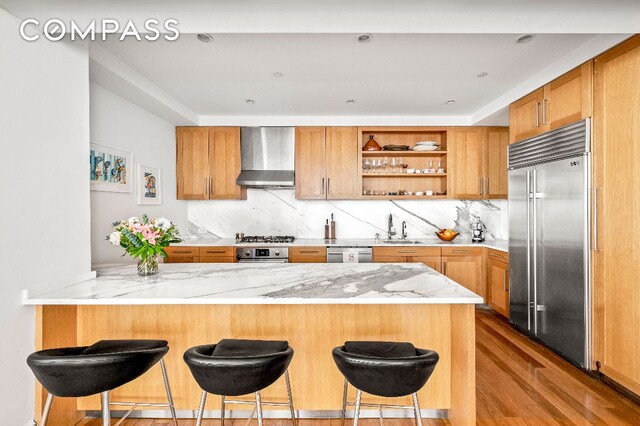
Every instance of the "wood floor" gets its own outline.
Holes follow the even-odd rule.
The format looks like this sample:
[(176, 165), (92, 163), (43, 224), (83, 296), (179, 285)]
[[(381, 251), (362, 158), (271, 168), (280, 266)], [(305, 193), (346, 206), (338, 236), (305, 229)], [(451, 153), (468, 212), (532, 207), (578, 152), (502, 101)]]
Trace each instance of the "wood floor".
[[(602, 383), (581, 372), (544, 347), (535, 343), (512, 329), (505, 320), (491, 312), (478, 310), (476, 318), (477, 376), (477, 425), (640, 425), (640, 407)], [(124, 422), (121, 426), (158, 426), (171, 424), (168, 420), (133, 419)], [(340, 420), (301, 420), (298, 426), (340, 426)], [(384, 421), (384, 426), (414, 426), (414, 421), (406, 419), (389, 419)], [(96, 419), (83, 419), (77, 426), (101, 426), (101, 421)], [(286, 420), (265, 420), (265, 426), (291, 426)], [(447, 420), (425, 419), (424, 426), (449, 424)], [(224, 426), (245, 426), (246, 420), (227, 420)], [(379, 426), (377, 419), (367, 419), (360, 422), (362, 426)], [(203, 420), (203, 426), (219, 426), (219, 420)], [(195, 420), (180, 420), (179, 426), (195, 426)], [(257, 426), (254, 419), (250, 426)]]

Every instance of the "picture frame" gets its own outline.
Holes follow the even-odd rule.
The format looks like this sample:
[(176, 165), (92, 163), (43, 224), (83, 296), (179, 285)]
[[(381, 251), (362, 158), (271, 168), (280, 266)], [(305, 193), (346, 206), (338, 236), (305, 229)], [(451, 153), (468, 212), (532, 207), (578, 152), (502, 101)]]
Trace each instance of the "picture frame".
[(137, 178), (136, 180), (138, 205), (160, 205), (162, 202), (161, 169), (156, 167), (149, 166), (138, 163), (137, 166)]
[(102, 191), (126, 193), (132, 193), (134, 176), (133, 163), (133, 153), (119, 148), (91, 141), (90, 146), (89, 164), (90, 188), (93, 191)]

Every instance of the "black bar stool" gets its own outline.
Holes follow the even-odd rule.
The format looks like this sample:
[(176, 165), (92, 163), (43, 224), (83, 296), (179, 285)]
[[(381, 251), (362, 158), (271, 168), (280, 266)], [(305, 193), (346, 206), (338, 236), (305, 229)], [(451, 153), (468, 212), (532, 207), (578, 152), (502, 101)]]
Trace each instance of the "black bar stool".
[[(422, 426), (421, 416), (417, 392), (426, 384), (439, 360), (439, 355), (435, 352), (430, 350), (415, 348), (413, 344), (405, 342), (388, 342), (356, 341), (346, 343), (342, 346), (334, 348), (332, 352), (334, 360), (338, 368), (345, 378), (343, 394), (342, 417), (342, 424), (344, 424), (347, 405), (355, 406), (354, 415), (354, 426), (357, 426), (361, 406), (378, 407), (380, 414), (380, 421), (382, 421), (382, 407), (402, 409), (412, 409), (418, 426)], [(384, 397), (412, 396), (413, 406), (403, 406), (383, 404), (367, 404), (361, 402), (362, 392)], [(349, 383), (357, 389), (355, 404), (347, 401), (347, 392)]]
[[(225, 404), (249, 404), (254, 405), (254, 411), (257, 412), (258, 424), (262, 426), (262, 405), (283, 406), (288, 406), (291, 414), (291, 418), (295, 425), (295, 412), (293, 404), (288, 368), (294, 352), (287, 341), (272, 341), (223, 339), (217, 344), (213, 344), (198, 346), (188, 349), (184, 355), (184, 359), (196, 381), (203, 391), (201, 397), (198, 412), (196, 426), (201, 425), (207, 393), (221, 396), (221, 425), (224, 426)], [(260, 391), (277, 381), (284, 373), (288, 396), (288, 403), (267, 402), (261, 400)], [(255, 392), (255, 402), (243, 400), (228, 400), (227, 397), (245, 395)], [(254, 417), (252, 412), (250, 418)]]
[[(161, 340), (102, 340), (90, 346), (49, 349), (32, 353), (27, 359), (27, 363), (38, 380), (48, 393), (41, 420), (40, 426), (45, 426), (54, 397), (82, 397), (97, 394), (101, 394), (102, 412), (102, 422), (104, 426), (110, 425), (110, 406), (132, 406), (123, 419), (139, 406), (169, 407), (174, 425), (177, 426), (177, 419), (163, 358), (169, 349), (167, 341)], [(110, 391), (134, 380), (146, 372), (158, 362), (160, 363), (168, 403), (110, 402)]]

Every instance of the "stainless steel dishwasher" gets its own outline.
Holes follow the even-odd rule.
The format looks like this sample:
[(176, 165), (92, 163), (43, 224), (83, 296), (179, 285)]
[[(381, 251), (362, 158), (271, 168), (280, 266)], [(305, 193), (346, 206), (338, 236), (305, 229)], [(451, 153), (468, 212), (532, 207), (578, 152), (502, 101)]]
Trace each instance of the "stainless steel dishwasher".
[(372, 252), (372, 247), (360, 247), (338, 246), (327, 247), (327, 263), (373, 263)]

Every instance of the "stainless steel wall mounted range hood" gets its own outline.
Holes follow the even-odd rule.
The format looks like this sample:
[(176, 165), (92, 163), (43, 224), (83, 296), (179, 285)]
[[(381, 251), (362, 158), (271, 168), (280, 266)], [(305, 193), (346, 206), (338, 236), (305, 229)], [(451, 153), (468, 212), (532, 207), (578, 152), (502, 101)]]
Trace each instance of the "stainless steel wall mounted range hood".
[(242, 127), (241, 132), (241, 172), (235, 182), (239, 185), (253, 187), (286, 187), (290, 188), (294, 186), (294, 127)]

